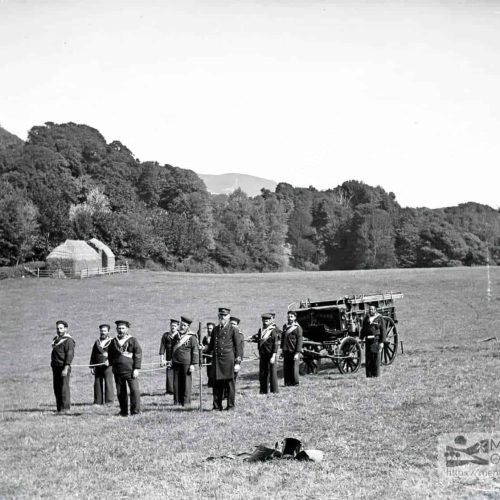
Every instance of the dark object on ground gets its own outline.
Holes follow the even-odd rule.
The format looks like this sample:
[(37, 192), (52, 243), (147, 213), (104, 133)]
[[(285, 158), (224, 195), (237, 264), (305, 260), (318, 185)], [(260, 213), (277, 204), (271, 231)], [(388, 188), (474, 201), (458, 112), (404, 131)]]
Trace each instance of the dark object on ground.
[(225, 455), (218, 457), (209, 457), (205, 460), (210, 461), (218, 459), (229, 459), (233, 460), (238, 459), (248, 462), (262, 462), (277, 459), (294, 459), (302, 461), (307, 461), (320, 462), (323, 458), (323, 452), (320, 450), (304, 450), (301, 441), (295, 438), (285, 438), (281, 443), (281, 448), (278, 442), (273, 449), (259, 443), (251, 454), (246, 452), (240, 453), (236, 455), (232, 454)]

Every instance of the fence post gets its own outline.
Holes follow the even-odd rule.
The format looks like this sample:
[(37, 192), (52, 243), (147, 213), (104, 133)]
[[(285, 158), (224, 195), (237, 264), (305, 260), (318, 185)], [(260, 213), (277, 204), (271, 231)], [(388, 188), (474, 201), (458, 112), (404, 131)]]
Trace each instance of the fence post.
[(37, 278), (40, 278), (40, 268), (37, 268)]
[(126, 262), (126, 271), (128, 274), (129, 270), (129, 265), (127, 260)]

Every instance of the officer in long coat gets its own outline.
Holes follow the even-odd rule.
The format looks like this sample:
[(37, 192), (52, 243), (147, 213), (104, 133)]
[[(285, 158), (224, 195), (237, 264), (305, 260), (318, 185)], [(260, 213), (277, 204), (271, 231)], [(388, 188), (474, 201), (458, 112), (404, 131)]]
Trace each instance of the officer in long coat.
[(108, 352), (108, 358), (113, 370), (120, 409), (119, 416), (128, 416), (128, 400), (127, 385), (130, 393), (130, 414), (135, 415), (140, 413), (140, 390), (138, 378), (141, 367), (142, 359), (142, 349), (137, 339), (129, 334), (130, 322), (122, 320), (115, 321), (117, 331), (117, 335), (110, 344)]
[(108, 357), (108, 351), (112, 338), (109, 336), (110, 324), (101, 324), (99, 327), (99, 339), (97, 339), (93, 346), (90, 359), (91, 372), (94, 376), (94, 403), (99, 405), (113, 403), (114, 397), (113, 377), (112, 368), (109, 364)]
[(64, 412), (69, 410), (71, 405), (70, 400), (70, 384), (71, 364), (74, 356), (75, 342), (68, 332), (68, 322), (59, 319), (56, 323), (56, 329), (57, 333), (52, 342), (51, 365), (53, 376), (53, 388), (55, 396), (57, 409), (58, 412)]
[(280, 343), (280, 338), (278, 330), (273, 322), (272, 314), (268, 313), (261, 314), (262, 324), (262, 328), (249, 340), (258, 343), (259, 359), (259, 372), (260, 394), (266, 394), (270, 391), (272, 393), (279, 393), (277, 370), (277, 354)]
[(210, 369), (210, 376), (213, 382), (213, 410), (222, 410), (225, 389), (227, 389), (227, 410), (231, 410), (235, 405), (235, 387), (234, 374), (239, 372), (242, 359), (242, 354), (240, 337), (238, 329), (232, 326), (229, 321), (230, 315), (230, 308), (221, 307), (218, 311), (219, 324), (214, 328), (206, 354), (212, 354), (212, 363)]
[(287, 312), (287, 323), (283, 326), (283, 330), (281, 338), (281, 346), (283, 361), (284, 385), (287, 386), (294, 386), (299, 385), (299, 370), (300, 354), (302, 350), (303, 340), (303, 332), (301, 327), (296, 320), (296, 312), (291, 310)]
[(174, 376), (174, 403), (176, 402), (182, 406), (190, 406), (192, 394), (192, 375), (195, 367), (198, 363), (199, 348), (197, 335), (189, 329), (193, 319), (186, 316), (181, 316), (178, 335), (175, 338), (172, 348), (170, 362), (171, 360)]
[[(171, 359), (171, 351), (173, 344), (178, 336), (179, 320), (171, 318), (170, 321), (170, 328), (168, 332), (163, 333), (160, 344), (159, 352), (160, 360), (160, 366), (162, 367), (166, 366), (166, 377), (165, 382), (166, 394), (174, 394), (173, 370), (171, 363), (167, 362), (166, 359)], [(177, 402), (174, 397), (174, 404), (177, 404)]]
[(368, 314), (364, 317), (360, 334), (360, 339), (365, 341), (365, 368), (367, 377), (379, 377), (380, 373), (381, 352), (383, 348), (386, 337), (386, 329), (383, 317), (378, 313), (375, 305), (370, 305), (369, 308)]

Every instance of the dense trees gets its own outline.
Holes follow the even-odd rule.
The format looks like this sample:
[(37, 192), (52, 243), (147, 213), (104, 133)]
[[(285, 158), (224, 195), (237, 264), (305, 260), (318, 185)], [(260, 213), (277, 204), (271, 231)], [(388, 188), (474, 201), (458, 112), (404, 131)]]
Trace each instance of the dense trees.
[(216, 272), (282, 270), (290, 267), (302, 269), (363, 269), (393, 267), (472, 265), (485, 264), (488, 253), (491, 262), (500, 264), (500, 213), (491, 207), (470, 203), (438, 210), (401, 208), (393, 194), (352, 179), (326, 192), (310, 188), (296, 188), (286, 183), (279, 183), (274, 192), (263, 189), (260, 195), (251, 198), (239, 189), (229, 195), (210, 195), (201, 179), (191, 171), (151, 161), (141, 163), (125, 145), (116, 140), (108, 144), (98, 131), (85, 125), (48, 123), (32, 128), (26, 143), (0, 128), (0, 265), (6, 265), (33, 259), (43, 259), (51, 249), (67, 238), (87, 239), (97, 237), (110, 245), (119, 258), (135, 259), (137, 263), (154, 261), (170, 269)]

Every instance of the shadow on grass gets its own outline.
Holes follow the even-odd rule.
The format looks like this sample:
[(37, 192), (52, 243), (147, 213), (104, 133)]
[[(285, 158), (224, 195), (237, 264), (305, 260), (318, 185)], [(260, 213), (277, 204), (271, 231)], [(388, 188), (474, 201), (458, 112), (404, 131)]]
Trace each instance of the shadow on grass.
[(3, 412), (8, 413), (53, 413), (56, 411), (53, 409), (48, 409), (50, 408), (45, 409), (39, 408), (21, 408), (19, 409), (6, 410)]
[[(169, 405), (169, 407), (165, 408), (144, 408), (141, 410), (141, 414), (142, 413), (162, 412), (200, 412), (199, 406), (193, 406), (189, 408), (187, 407)], [(202, 410), (205, 411), (210, 411), (208, 410)]]

